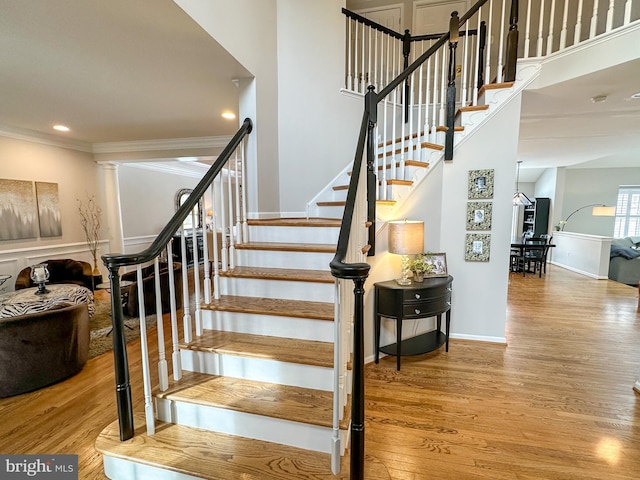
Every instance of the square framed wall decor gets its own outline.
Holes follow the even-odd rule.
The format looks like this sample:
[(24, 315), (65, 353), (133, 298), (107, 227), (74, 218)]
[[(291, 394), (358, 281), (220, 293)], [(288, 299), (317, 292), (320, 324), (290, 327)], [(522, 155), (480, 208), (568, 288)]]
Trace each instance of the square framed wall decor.
[(465, 261), (485, 262), (489, 262), (490, 258), (490, 248), (491, 234), (482, 234), (472, 233), (466, 235), (465, 250)]
[(468, 173), (468, 199), (492, 199), (494, 192), (494, 169), (485, 169), (481, 170), (470, 170)]
[(467, 202), (467, 221), (466, 226), (467, 230), (491, 230), (492, 216), (492, 202), (479, 201), (481, 202)]

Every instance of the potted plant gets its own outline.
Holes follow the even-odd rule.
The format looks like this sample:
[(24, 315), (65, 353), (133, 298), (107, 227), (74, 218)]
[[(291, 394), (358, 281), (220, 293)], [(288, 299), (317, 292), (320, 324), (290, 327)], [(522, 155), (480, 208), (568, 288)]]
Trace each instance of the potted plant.
[(425, 262), (431, 258), (431, 255), (425, 253), (421, 253), (416, 255), (409, 265), (409, 269), (413, 272), (413, 277), (415, 282), (421, 283), (424, 279), (424, 275), (432, 272), (436, 268), (433, 264)]

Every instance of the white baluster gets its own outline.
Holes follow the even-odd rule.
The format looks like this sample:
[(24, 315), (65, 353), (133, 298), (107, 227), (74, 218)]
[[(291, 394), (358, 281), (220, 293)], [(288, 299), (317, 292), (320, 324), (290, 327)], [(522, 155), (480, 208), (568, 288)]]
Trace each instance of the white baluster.
[[(208, 216), (206, 211), (203, 215), (204, 219), (202, 226), (203, 244), (203, 253), (204, 281), (204, 300), (207, 304), (211, 302), (211, 279), (210, 264), (208, 256), (209, 248), (208, 244), (209, 242), (207, 233), (208, 229), (206, 219)], [(204, 198), (202, 200), (202, 204), (205, 205)]]
[(216, 183), (215, 179), (211, 186), (210, 199), (211, 204), (214, 214), (212, 220), (212, 250), (213, 254), (212, 257), (213, 271), (213, 296), (216, 300), (220, 298), (220, 286), (219, 263), (218, 237), (217, 234), (218, 231), (217, 220), (219, 216), (219, 209), (216, 208)]
[(530, 35), (531, 13), (531, 0), (527, 0), (526, 24), (525, 30), (524, 53), (524, 58), (529, 58), (530, 39)]
[(630, 23), (631, 19), (632, 0), (626, 0), (625, 7), (623, 25), (626, 25)]
[(231, 269), (235, 269), (235, 246), (236, 234), (233, 222), (234, 216), (233, 188), (232, 181), (232, 177), (231, 158), (227, 165), (227, 193), (228, 197), (227, 201), (229, 230), (229, 265)]
[[(417, 135), (416, 140), (419, 147), (421, 139), (420, 131), (424, 122), (421, 122), (422, 111), (423, 101), (423, 74), (425, 63), (423, 62), (420, 66), (418, 70), (418, 84), (417, 91), (418, 89), (417, 112), (417, 121), (416, 119)], [(424, 43), (420, 42), (421, 54), (425, 51), (423, 49), (423, 44)], [(414, 55), (414, 57), (418, 57), (421, 55)], [(417, 50), (417, 43), (415, 47)]]
[(590, 39), (595, 37), (597, 30), (598, 14), (599, 0), (594, 0), (593, 10), (592, 15), (590, 27), (590, 32), (589, 37)]
[(148, 435), (153, 435), (155, 432), (155, 418), (153, 408), (153, 404), (151, 383), (149, 359), (149, 354), (146, 324), (146, 317), (145, 313), (142, 268), (140, 264), (137, 267), (137, 289), (139, 312), (140, 342), (141, 342), (141, 362), (143, 377), (144, 407), (147, 432)]
[(349, 90), (354, 91), (353, 85), (352, 64), (352, 60), (354, 45), (354, 39), (352, 35), (352, 23), (355, 21), (346, 16), (346, 23), (347, 53), (346, 51), (347, 59), (347, 66), (346, 89)]
[(606, 31), (608, 32), (612, 30), (613, 26), (614, 6), (615, 0), (609, 0), (609, 5), (607, 13), (606, 27)]
[(341, 334), (340, 303), (340, 290), (339, 279), (335, 279), (334, 293), (336, 300), (334, 304), (334, 347), (333, 384), (333, 413), (332, 426), (333, 430), (331, 444), (331, 468), (334, 475), (340, 472), (340, 425), (341, 415), (340, 394), (342, 386), (341, 364), (342, 364), (341, 358), (342, 352), (341, 346), (342, 342)]
[(195, 226), (197, 225), (195, 217), (195, 212), (192, 211), (192, 252), (193, 264), (192, 271), (193, 269), (194, 288), (195, 310), (195, 326), (196, 336), (202, 336), (201, 304), (200, 273), (198, 248), (197, 233)]
[(504, 38), (504, 33), (506, 29), (505, 24), (505, 18), (506, 0), (502, 0), (501, 21), (500, 19), (499, 34), (500, 32), (499, 39), (498, 59), (497, 70), (497, 83), (502, 83), (503, 77), (503, 60)]
[(368, 26), (367, 28), (368, 45), (367, 52), (367, 61), (368, 65), (366, 78), (367, 80), (366, 84), (368, 85), (373, 83), (372, 74), (372, 35), (374, 30)]
[(226, 207), (224, 191), (224, 174), (228, 175), (228, 161), (221, 171), (219, 183), (219, 189), (220, 199), (218, 211), (220, 212), (220, 219), (222, 236), (221, 261), (222, 271), (227, 272), (229, 268), (228, 247), (227, 230)]
[(426, 62), (425, 83), (425, 108), (424, 106), (425, 113), (424, 124), (423, 131), (424, 129), (423, 141), (429, 141), (429, 103), (431, 96), (430, 86), (431, 82), (431, 55)]
[[(162, 295), (160, 277), (159, 257), (156, 257), (154, 261), (154, 280), (156, 312), (156, 322), (158, 345), (158, 375), (159, 387), (161, 391), (166, 391), (168, 388), (168, 367), (166, 359), (164, 332), (163, 318), (162, 313)], [(172, 266), (167, 265), (168, 269), (172, 271)]]
[(581, 36), (582, 20), (583, 4), (583, 0), (579, 0), (578, 5), (577, 12), (577, 16), (575, 29), (574, 36), (574, 45), (578, 44), (581, 40), (580, 38)]
[(432, 113), (431, 120), (430, 139), (430, 143), (436, 143), (437, 123), (437, 110), (439, 90), (438, 83), (438, 79), (439, 55), (440, 49), (435, 51), (433, 56), (434, 60), (433, 77), (433, 92)]
[(242, 226), (240, 196), (240, 180), (240, 157), (238, 148), (236, 148), (234, 165), (235, 181), (234, 189), (235, 193), (235, 197), (236, 233), (237, 237), (236, 244), (240, 244), (244, 243), (242, 236)]
[(486, 65), (484, 73), (484, 84), (488, 84), (491, 83), (491, 57), (492, 47), (491, 49), (493, 34), (492, 35), (493, 12), (493, 0), (489, 0), (489, 9), (487, 23), (487, 34), (485, 47), (486, 61)]
[(568, 8), (569, 2), (565, 1), (564, 6), (563, 14), (562, 27), (560, 35), (560, 44), (559, 49), (561, 50), (566, 47), (567, 32), (568, 14)]
[(467, 21), (465, 25), (465, 36), (463, 44), (462, 61), (462, 73), (460, 97), (460, 106), (462, 107), (467, 105), (467, 71), (468, 51), (469, 29), (469, 21)]
[(188, 283), (188, 276), (186, 248), (185, 231), (183, 228), (180, 235), (181, 247), (182, 278), (183, 296), (183, 330), (184, 340), (187, 344), (192, 341), (192, 318), (190, 314), (190, 308)]
[(246, 177), (246, 159), (245, 148), (247, 140), (246, 138), (241, 144), (241, 176), (240, 180), (241, 198), (242, 222), (243, 238), (245, 242), (249, 243), (249, 235), (247, 211), (247, 190), (245, 181)]
[(442, 52), (441, 79), (440, 88), (441, 86), (441, 97), (440, 108), (439, 125), (446, 125), (446, 100), (447, 78), (447, 70), (448, 72), (447, 63), (447, 53), (448, 45), (446, 42), (441, 48)]
[(366, 74), (365, 70), (366, 60), (366, 41), (365, 26), (364, 23), (361, 27), (361, 51), (360, 55), (361, 63), (361, 68), (360, 79), (361, 77), (360, 86), (360, 93), (366, 94), (367, 89)]
[(552, 0), (550, 13), (549, 28), (549, 32), (547, 42), (547, 47), (546, 54), (549, 55), (552, 53), (553, 45), (553, 40), (554, 36), (553, 34), (554, 30), (555, 10), (555, 6), (556, 0)]
[(543, 46), (543, 37), (544, 15), (544, 1), (541, 1), (540, 6), (539, 27), (537, 43), (536, 56), (538, 57), (542, 56)]
[[(172, 353), (173, 375), (174, 380), (179, 381), (182, 376), (181, 357), (179, 347), (179, 336), (177, 318), (177, 308), (175, 284), (175, 275), (173, 265), (173, 260), (172, 245), (170, 241), (167, 247), (167, 257), (169, 260), (168, 270), (169, 278), (169, 289), (170, 309), (172, 340)], [(183, 299), (183, 303), (189, 300), (187, 299)]]

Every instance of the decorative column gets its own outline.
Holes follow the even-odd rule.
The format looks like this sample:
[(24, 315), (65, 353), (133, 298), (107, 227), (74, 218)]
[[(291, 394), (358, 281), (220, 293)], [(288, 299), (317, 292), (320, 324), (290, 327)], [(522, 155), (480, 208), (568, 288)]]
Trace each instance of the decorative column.
[(121, 211), (120, 192), (118, 178), (118, 164), (112, 163), (101, 164), (104, 172), (105, 200), (105, 206), (107, 221), (109, 244), (109, 253), (125, 253)]

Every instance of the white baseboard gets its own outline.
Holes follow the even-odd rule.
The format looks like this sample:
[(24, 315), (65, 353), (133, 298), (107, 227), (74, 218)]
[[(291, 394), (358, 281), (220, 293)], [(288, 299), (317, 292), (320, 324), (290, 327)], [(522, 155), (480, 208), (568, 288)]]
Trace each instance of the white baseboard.
[(561, 268), (563, 268), (582, 275), (595, 279), (600, 280), (606, 280), (609, 278), (607, 277), (598, 275), (569, 266), (552, 261), (548, 263), (550, 263)]

